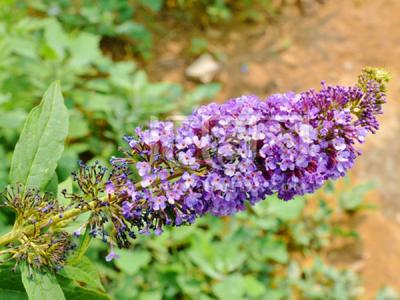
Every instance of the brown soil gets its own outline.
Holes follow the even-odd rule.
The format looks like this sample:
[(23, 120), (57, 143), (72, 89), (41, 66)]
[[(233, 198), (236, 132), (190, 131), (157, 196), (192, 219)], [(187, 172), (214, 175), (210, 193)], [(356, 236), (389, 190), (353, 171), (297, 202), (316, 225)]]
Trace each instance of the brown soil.
[[(299, 15), (298, 9), (287, 8), (277, 24), (266, 26), (259, 24), (231, 26), (227, 29), (210, 29), (203, 32), (196, 28), (190, 29), (190, 36), (201, 34), (210, 41), (210, 50), (215, 54), (223, 53), (226, 58), (223, 64), (223, 69), (217, 80), (223, 83), (223, 88), (216, 100), (221, 101), (244, 94), (251, 93), (263, 97), (271, 93), (293, 90), (300, 91), (312, 87), (317, 87), (322, 79), (335, 84), (352, 84), (362, 68), (368, 65), (385, 67), (392, 73), (393, 79), (389, 87), (389, 102), (381, 119), (382, 127), (378, 134), (371, 137), (364, 146), (364, 155), (357, 163), (353, 176), (360, 182), (375, 181), (378, 189), (369, 195), (369, 201), (379, 205), (379, 209), (365, 214), (359, 218), (357, 228), (362, 236), (362, 243), (355, 253), (346, 255), (346, 247), (341, 250), (342, 254), (335, 257), (335, 262), (339, 265), (350, 267), (362, 273), (366, 291), (365, 299), (371, 299), (378, 289), (386, 284), (400, 290), (400, 181), (397, 176), (400, 172), (400, 140), (397, 135), (400, 131), (400, 108), (398, 100), (400, 93), (400, 82), (398, 78), (400, 67), (400, 0), (327, 0), (324, 5), (315, 4), (308, 7), (306, 15)], [(152, 78), (179, 82), (189, 86), (193, 84), (184, 77), (184, 70), (190, 62), (187, 58), (189, 44), (186, 31), (173, 37), (165, 45), (165, 40), (160, 40), (161, 47), (156, 60), (147, 66)]]

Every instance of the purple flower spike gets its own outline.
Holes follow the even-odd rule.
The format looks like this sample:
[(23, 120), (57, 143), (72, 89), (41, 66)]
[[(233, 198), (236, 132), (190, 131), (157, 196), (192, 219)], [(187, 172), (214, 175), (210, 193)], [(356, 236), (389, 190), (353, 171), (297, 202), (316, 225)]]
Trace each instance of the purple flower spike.
[[(323, 83), (319, 91), (311, 90), (298, 94), (293, 93), (275, 94), (262, 101), (254, 96), (243, 96), (221, 104), (214, 103), (198, 108), (177, 128), (170, 122), (150, 122), (148, 129), (136, 128), (136, 136), (124, 137), (131, 147), (124, 158), (113, 159), (114, 167), (106, 188), (107, 193), (112, 192), (110, 203), (111, 218), (117, 233), (118, 245), (126, 245), (134, 230), (140, 233), (161, 233), (164, 225), (178, 226), (193, 223), (197, 217), (209, 213), (219, 216), (232, 214), (245, 209), (247, 203), (254, 204), (273, 194), (286, 201), (305, 194), (312, 193), (327, 181), (344, 176), (361, 152), (356, 149), (356, 144), (364, 141), (367, 133), (376, 131), (379, 126), (376, 116), (382, 113), (382, 105), (386, 100), (385, 85), (389, 78), (383, 70), (368, 68), (362, 73), (356, 86), (330, 86)], [(134, 185), (129, 177), (131, 167), (135, 167), (139, 176), (139, 182)]]

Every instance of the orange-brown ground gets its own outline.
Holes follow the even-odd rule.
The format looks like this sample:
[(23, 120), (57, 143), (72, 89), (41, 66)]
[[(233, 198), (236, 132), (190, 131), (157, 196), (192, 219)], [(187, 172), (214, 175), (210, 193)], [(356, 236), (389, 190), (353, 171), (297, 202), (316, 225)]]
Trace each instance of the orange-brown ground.
[[(382, 128), (378, 135), (372, 136), (364, 146), (364, 155), (357, 163), (353, 176), (359, 182), (374, 181), (379, 188), (368, 196), (369, 201), (379, 205), (379, 209), (362, 215), (355, 220), (363, 241), (346, 255), (346, 248), (341, 249), (333, 259), (336, 264), (361, 271), (366, 291), (365, 299), (372, 299), (378, 288), (387, 284), (400, 290), (400, 178), (400, 110), (399, 100), (400, 90), (400, 0), (328, 0), (322, 5), (316, 4), (309, 7), (307, 14), (301, 16), (296, 8), (287, 8), (277, 23), (266, 25), (260, 24), (243, 24), (215, 29), (208, 29), (204, 32), (196, 28), (183, 28), (180, 33), (168, 38), (159, 40), (160, 47), (156, 59), (147, 66), (152, 78), (179, 82), (188, 86), (192, 85), (184, 76), (184, 70), (191, 61), (187, 58), (189, 43), (187, 31), (192, 35), (205, 36), (209, 41), (209, 49), (215, 53), (223, 53), (226, 58), (223, 64), (223, 68), (217, 80), (223, 83), (223, 89), (216, 100), (220, 101), (243, 94), (251, 93), (263, 97), (271, 93), (291, 90), (298, 91), (318, 86), (321, 79), (333, 84), (352, 84), (362, 68), (368, 65), (385, 67), (392, 73), (393, 79), (389, 87), (389, 102), (385, 108), (385, 114), (381, 117)], [(247, 67), (248, 72), (241, 72), (242, 67)]]

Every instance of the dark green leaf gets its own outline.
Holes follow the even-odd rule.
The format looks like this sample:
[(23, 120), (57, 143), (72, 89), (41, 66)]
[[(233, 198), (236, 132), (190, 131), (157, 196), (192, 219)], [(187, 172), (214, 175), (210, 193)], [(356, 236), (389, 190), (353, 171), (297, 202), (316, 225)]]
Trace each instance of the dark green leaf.
[(80, 263), (84, 256), (89, 246), (91, 240), (91, 236), (89, 234), (89, 229), (90, 231), (89, 225), (87, 225), (84, 233), (80, 238), (78, 249), (75, 250), (73, 255), (68, 259), (68, 264), (71, 265), (77, 265)]
[(107, 294), (97, 291), (85, 288), (79, 285), (75, 282), (72, 280), (59, 276), (58, 279), (60, 285), (65, 295), (66, 299), (71, 300), (111, 300), (111, 299)]
[(12, 270), (12, 266), (8, 265), (2, 265), (0, 268), (0, 300), (27, 300), (28, 298), (21, 280), (21, 276), (19, 272), (15, 272)]
[(66, 206), (70, 204), (70, 199), (64, 197), (63, 192), (65, 190), (69, 192), (73, 192), (72, 191), (73, 180), (72, 177), (68, 177), (65, 181), (59, 183), (57, 187), (57, 195), (58, 201), (61, 205)]
[(89, 289), (94, 289), (104, 293), (104, 288), (102, 284), (98, 273), (96, 267), (92, 263), (87, 257), (82, 257), (80, 261), (73, 265), (68, 264), (58, 273), (62, 276), (73, 280)]
[(63, 292), (54, 275), (50, 273), (43, 273), (32, 270), (25, 264), (21, 264), (20, 266), (22, 282), (28, 295), (29, 300), (64, 300), (66, 299)]
[(46, 191), (52, 193), (56, 198), (58, 191), (58, 178), (56, 173), (54, 173), (51, 179), (48, 183), (45, 188)]

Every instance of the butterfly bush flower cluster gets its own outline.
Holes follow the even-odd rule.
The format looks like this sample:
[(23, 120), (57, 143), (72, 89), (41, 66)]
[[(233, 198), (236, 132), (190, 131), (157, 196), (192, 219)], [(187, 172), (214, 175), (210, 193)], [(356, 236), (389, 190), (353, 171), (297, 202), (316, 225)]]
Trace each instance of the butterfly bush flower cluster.
[[(128, 247), (132, 238), (139, 234), (162, 234), (164, 226), (176, 226), (193, 223), (198, 217), (208, 213), (218, 216), (231, 215), (275, 194), (282, 200), (288, 201), (305, 194), (312, 193), (327, 181), (344, 176), (353, 165), (360, 152), (356, 147), (358, 143), (364, 143), (367, 133), (375, 133), (379, 126), (377, 115), (382, 114), (382, 105), (386, 100), (387, 73), (379, 69), (368, 68), (363, 71), (356, 86), (330, 86), (323, 82), (320, 90), (312, 89), (302, 93), (275, 94), (263, 100), (253, 96), (243, 96), (221, 104), (214, 103), (200, 107), (179, 125), (166, 121), (153, 121), (145, 128), (136, 128), (134, 135), (124, 137), (127, 144), (124, 156), (111, 158), (112, 167), (109, 173), (99, 164), (88, 166), (81, 164), (78, 172), (72, 175), (81, 191), (74, 193), (65, 191), (64, 195), (69, 201), (69, 206), (61, 208), (49, 202), (50, 207), (35, 208), (35, 220), (48, 210), (57, 216), (57, 221), (60, 225), (65, 212), (67, 220), (72, 220), (81, 213), (90, 211), (90, 218), (73, 234), (79, 236), (87, 228), (91, 236), (100, 238), (111, 245), (111, 251), (107, 257), (108, 261), (116, 257), (113, 246)], [(15, 197), (9, 197), (9, 203), (13, 203)], [(54, 220), (48, 217), (50, 224)]]
[[(367, 133), (376, 131), (379, 125), (376, 116), (382, 113), (382, 105), (385, 101), (385, 84), (388, 79), (385, 72), (374, 69), (365, 69), (357, 85), (352, 87), (322, 85), (320, 91), (310, 90), (299, 94), (293, 93), (275, 94), (262, 101), (254, 96), (244, 96), (231, 100), (224, 104), (210, 104), (199, 108), (178, 127), (171, 122), (152, 121), (146, 129), (136, 128), (136, 135), (124, 137), (130, 148), (124, 157), (111, 159), (113, 164), (119, 171), (107, 183), (107, 195), (120, 205), (121, 214), (118, 222), (124, 224), (116, 227), (117, 232), (125, 232), (130, 224), (138, 226), (141, 233), (153, 232), (160, 234), (164, 225), (178, 226), (184, 223), (192, 223), (199, 216), (209, 213), (219, 216), (228, 215), (245, 209), (246, 203), (253, 204), (275, 193), (283, 200), (291, 200), (296, 196), (314, 192), (328, 180), (344, 176), (360, 153), (355, 144), (364, 142)], [(131, 171), (138, 173), (139, 181), (135, 184), (129, 175)]]

